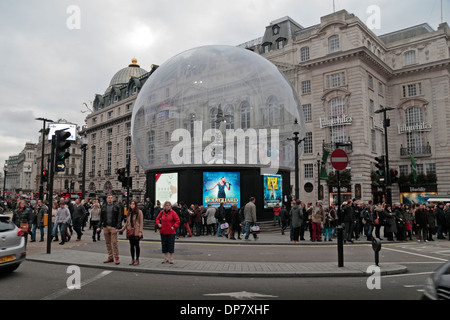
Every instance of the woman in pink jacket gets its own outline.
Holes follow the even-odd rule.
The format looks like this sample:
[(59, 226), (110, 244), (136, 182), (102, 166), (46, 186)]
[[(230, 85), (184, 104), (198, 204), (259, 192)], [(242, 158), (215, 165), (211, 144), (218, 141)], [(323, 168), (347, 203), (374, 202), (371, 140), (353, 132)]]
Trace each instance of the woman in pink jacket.
[[(180, 219), (175, 211), (173, 210), (170, 202), (166, 201), (163, 206), (163, 210), (161, 210), (156, 219), (156, 223), (160, 229), (160, 233), (162, 246), (162, 251), (165, 257), (164, 261), (161, 263), (168, 263), (173, 264), (174, 248), (176, 229), (180, 223)], [(169, 252), (170, 254), (170, 260), (169, 257)]]

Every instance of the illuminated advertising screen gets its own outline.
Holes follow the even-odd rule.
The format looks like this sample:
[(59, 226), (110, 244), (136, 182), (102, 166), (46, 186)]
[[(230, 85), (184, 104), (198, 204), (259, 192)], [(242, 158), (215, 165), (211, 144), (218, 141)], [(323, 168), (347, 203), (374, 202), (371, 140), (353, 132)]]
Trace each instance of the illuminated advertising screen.
[(240, 172), (203, 172), (203, 206), (210, 204), (214, 207), (218, 207), (222, 201), (224, 203), (224, 207), (228, 208), (235, 204), (240, 209)]
[(264, 208), (272, 208), (278, 203), (282, 205), (282, 175), (264, 175)]
[(164, 174), (156, 174), (155, 185), (155, 197), (156, 195), (155, 203), (158, 199), (161, 203), (162, 206), (165, 201), (170, 201), (172, 204), (178, 201), (178, 173), (166, 173)]

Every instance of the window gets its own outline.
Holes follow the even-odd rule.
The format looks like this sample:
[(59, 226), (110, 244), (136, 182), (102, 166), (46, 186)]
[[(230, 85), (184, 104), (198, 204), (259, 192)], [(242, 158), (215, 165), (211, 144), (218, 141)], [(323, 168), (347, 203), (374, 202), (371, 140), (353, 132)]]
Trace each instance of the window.
[(242, 129), (246, 129), (250, 128), (250, 106), (248, 102), (246, 101), (244, 101), (241, 106), (241, 110), (240, 114), (241, 116), (241, 127)]
[(111, 169), (112, 155), (112, 142), (108, 142), (107, 145), (107, 167), (106, 171), (109, 173), (111, 173)]
[(312, 136), (312, 132), (306, 132), (306, 134), (304, 142), (304, 153), (307, 154), (312, 154), (313, 152), (313, 145)]
[(302, 94), (310, 94), (311, 92), (311, 81), (309, 80), (305, 81), (304, 81), (301, 83), (302, 87)]
[(219, 110), (217, 107), (213, 107), (210, 112), (210, 128), (213, 129), (219, 129), (220, 123), (217, 118)]
[(278, 98), (275, 96), (270, 96), (267, 102), (267, 113), (264, 114), (264, 116), (267, 116), (268, 123), (270, 125), (276, 125), (282, 123), (283, 121), (282, 117), (283, 117), (282, 109), (283, 109), (282, 105), (278, 105)]
[(306, 104), (302, 106), (303, 110), (304, 118), (305, 118), (305, 122), (309, 122), (312, 121), (312, 113), (311, 104)]
[(127, 137), (125, 140), (125, 148), (126, 146), (125, 155), (125, 163), (128, 163), (128, 161), (130, 157), (131, 153), (131, 137)]
[(345, 72), (341, 72), (337, 73), (326, 75), (325, 80), (326, 78), (326, 83), (325, 85), (327, 89), (332, 88), (343, 86), (347, 85), (346, 84), (346, 79)]
[(226, 129), (234, 129), (234, 107), (231, 105), (227, 105), (225, 108), (224, 114), (224, 118), (226, 123)]
[(279, 49), (283, 49), (284, 47), (284, 43), (285, 43), (284, 39), (279, 39), (277, 42), (277, 48)]
[(409, 50), (411, 51), (407, 51), (404, 55), (405, 62), (405, 66), (411, 65), (416, 63), (416, 54), (414, 50)]
[(371, 134), (372, 146), (371, 150), (372, 152), (376, 152), (376, 134), (375, 130), (371, 130)]
[(272, 28), (273, 32), (273, 35), (278, 35), (280, 30), (280, 27), (277, 25), (276, 25)]
[(368, 75), (368, 87), (373, 90), (373, 77), (370, 75)]
[(147, 133), (148, 157), (148, 161), (150, 165), (154, 164), (154, 159), (155, 153), (154, 155), (155, 147), (155, 143), (154, 145), (155, 139), (155, 132), (156, 131), (152, 130)]
[[(420, 131), (410, 131), (412, 132), (407, 132), (406, 136), (407, 142), (407, 148), (408, 154), (419, 154), (423, 153), (424, 149), (424, 132)], [(405, 116), (406, 120), (406, 126), (412, 126), (423, 123), (423, 117), (422, 110), (419, 106), (414, 106), (406, 110)]]
[(373, 118), (374, 114), (374, 102), (371, 98), (369, 104), (369, 112), (370, 116), (372, 116)]
[(306, 179), (310, 179), (314, 177), (314, 168), (313, 164), (305, 164), (304, 167), (304, 178)]
[(421, 83), (414, 83), (416, 84), (411, 84), (405, 85), (401, 88), (403, 88), (403, 97), (413, 97), (418, 95), (422, 95), (422, 88)]
[(269, 53), (270, 49), (270, 44), (266, 44), (264, 45), (263, 46), (263, 52), (265, 53)]
[(337, 35), (333, 35), (335, 36), (331, 36), (328, 40), (328, 43), (329, 53), (331, 53), (335, 52), (339, 50), (339, 36)]
[(383, 87), (384, 87), (382, 82), (379, 82), (378, 85), (378, 93), (381, 95), (383, 95), (383, 90), (384, 92)]
[(93, 174), (95, 172), (96, 158), (96, 147), (94, 146), (92, 146), (91, 151), (91, 173)]
[(310, 52), (309, 47), (302, 47), (301, 50), (301, 61), (306, 61), (310, 59)]
[(426, 166), (426, 173), (429, 174), (434, 173), (435, 175), (436, 171), (436, 164), (434, 163), (427, 163)]
[(399, 171), (400, 175), (407, 176), (408, 176), (409, 172), (408, 165), (400, 165), (399, 167)]
[[(345, 104), (343, 98), (335, 98), (329, 101), (329, 118), (334, 119), (340, 117), (345, 114)], [(330, 127), (330, 141), (333, 145), (337, 142), (345, 142), (346, 138), (345, 125), (336, 125)]]

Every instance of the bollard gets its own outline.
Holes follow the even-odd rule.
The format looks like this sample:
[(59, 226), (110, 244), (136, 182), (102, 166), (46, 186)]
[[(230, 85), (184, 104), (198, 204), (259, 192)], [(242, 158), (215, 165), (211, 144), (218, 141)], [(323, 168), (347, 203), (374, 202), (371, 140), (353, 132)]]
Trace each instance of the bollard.
[(337, 228), (337, 232), (338, 248), (338, 267), (344, 267), (344, 263), (343, 244), (343, 227), (340, 223)]

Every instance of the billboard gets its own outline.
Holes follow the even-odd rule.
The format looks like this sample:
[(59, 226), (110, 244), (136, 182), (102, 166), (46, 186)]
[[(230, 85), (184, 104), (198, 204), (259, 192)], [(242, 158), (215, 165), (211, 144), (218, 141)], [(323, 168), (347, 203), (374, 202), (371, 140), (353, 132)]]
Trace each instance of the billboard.
[(161, 203), (162, 206), (165, 201), (170, 201), (171, 205), (172, 204), (178, 201), (178, 173), (165, 173), (163, 174), (156, 174), (155, 185), (155, 198), (156, 196), (155, 203), (158, 199)]
[(214, 207), (218, 207), (222, 201), (224, 203), (224, 207), (228, 208), (235, 204), (240, 209), (240, 172), (203, 172), (203, 206), (210, 204)]
[(272, 208), (278, 203), (282, 206), (282, 175), (264, 175), (264, 208)]
[(71, 133), (71, 136), (66, 140), (71, 141), (76, 141), (77, 133), (77, 125), (73, 124), (55, 123), (50, 123), (48, 127), (49, 127), (49, 129), (48, 140), (52, 140), (52, 136), (54, 135), (57, 130), (63, 130), (67, 131)]

